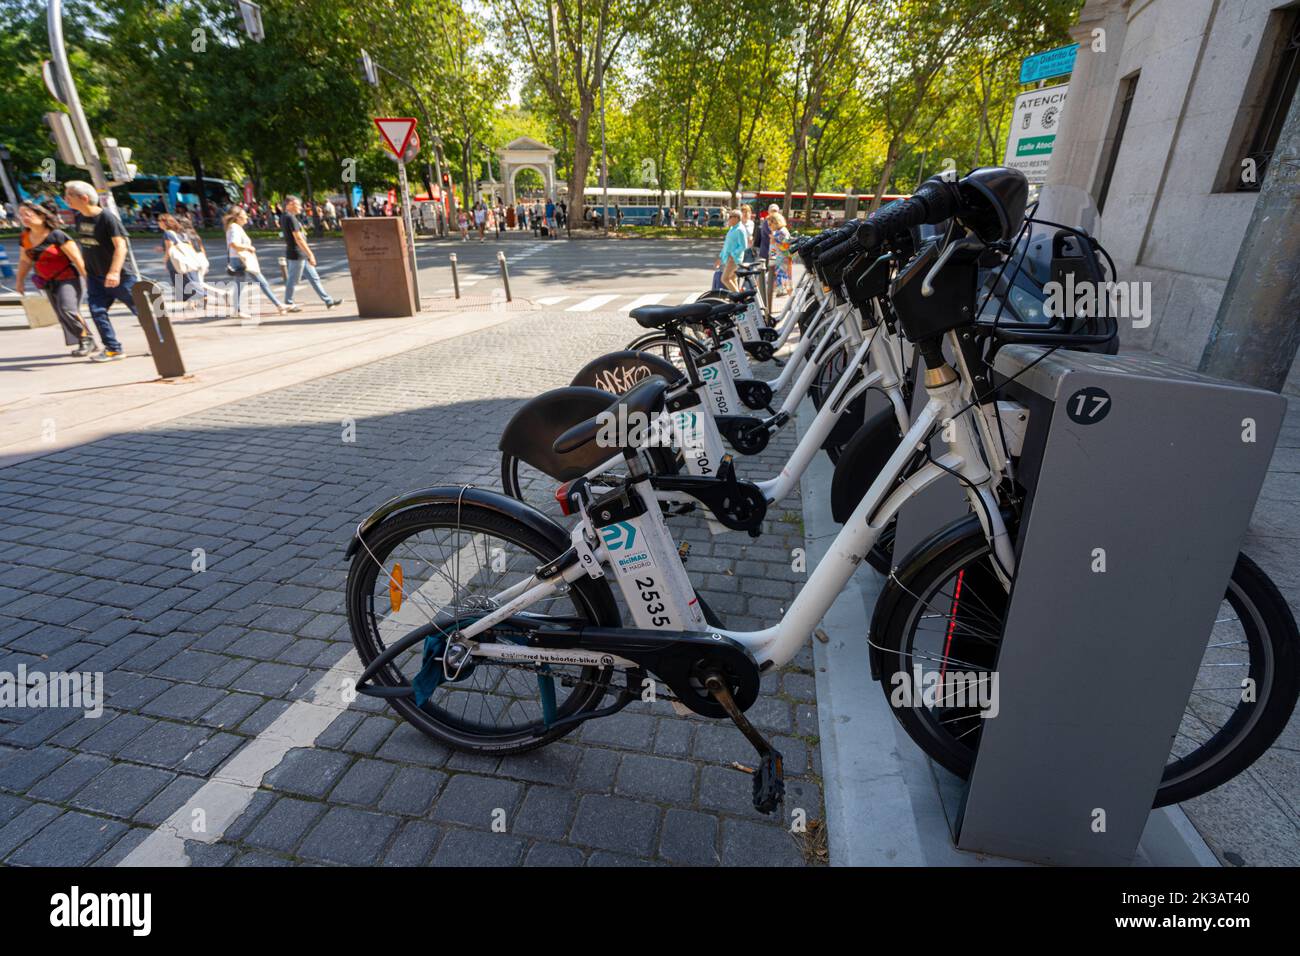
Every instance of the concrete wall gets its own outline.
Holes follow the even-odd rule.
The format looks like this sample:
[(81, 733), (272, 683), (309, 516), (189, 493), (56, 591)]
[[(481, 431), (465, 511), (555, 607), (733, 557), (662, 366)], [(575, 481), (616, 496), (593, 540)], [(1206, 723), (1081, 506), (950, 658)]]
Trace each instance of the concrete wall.
[[(1218, 190), (1239, 162), (1236, 148), (1249, 124), (1249, 108), (1262, 95), (1257, 66), (1272, 10), (1289, 5), (1281, 0), (1088, 0), (1073, 32), (1081, 45), (1047, 183), (1076, 186), (1097, 197), (1119, 117), (1122, 82), (1140, 70), (1137, 91), (1115, 165), (1104, 213), (1097, 220), (1096, 234), (1115, 259), (1121, 278), (1152, 283), (1152, 322), (1145, 330), (1121, 326), (1121, 342), (1128, 347), (1146, 348), (1195, 366), (1199, 361), (1258, 195)], [(1294, 366), (1286, 390), (1300, 392), (1300, 371)], [(1104, 30), (1105, 51), (1093, 51), (1095, 29)]]

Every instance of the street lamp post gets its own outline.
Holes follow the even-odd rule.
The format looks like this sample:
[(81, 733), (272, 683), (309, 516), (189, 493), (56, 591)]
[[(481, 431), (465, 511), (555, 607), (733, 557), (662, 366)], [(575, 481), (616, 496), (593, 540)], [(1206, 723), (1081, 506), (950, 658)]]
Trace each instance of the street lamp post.
[(756, 166), (758, 177), (758, 182), (757, 191), (760, 192), (763, 190), (763, 178), (766, 165), (766, 161), (764, 156), (761, 153), (756, 162)]
[(307, 160), (309, 155), (309, 150), (304, 141), (299, 140), (297, 144), (297, 152), (305, 175), (307, 198), (312, 207), (313, 223), (313, 234), (318, 238), (323, 236), (323, 225), (319, 213), (319, 208), (315, 202)]

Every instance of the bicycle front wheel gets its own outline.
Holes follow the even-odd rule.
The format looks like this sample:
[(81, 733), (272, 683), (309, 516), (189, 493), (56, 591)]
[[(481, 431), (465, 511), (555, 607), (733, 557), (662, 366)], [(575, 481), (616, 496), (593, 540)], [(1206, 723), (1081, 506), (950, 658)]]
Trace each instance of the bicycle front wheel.
[[(500, 592), (531, 577), (537, 567), (557, 557), (561, 550), (541, 533), (503, 514), (477, 504), (431, 504), (398, 513), (369, 530), (351, 565), (347, 585), (347, 613), (353, 641), (363, 664), (368, 665), (405, 634), (435, 621), (445, 622), (449, 642), (460, 627), (495, 608)], [(613, 668), (553, 664), (546, 667), (473, 657), (462, 669), (441, 668), (441, 678), (423, 704), (408, 696), (389, 700), (402, 716), (422, 732), (454, 748), (474, 753), (504, 755), (527, 751), (557, 739), (573, 728), (558, 721), (598, 706), (606, 692)], [(606, 581), (584, 578), (558, 593), (525, 609), (527, 614), (575, 625), (619, 626), (619, 615)], [(427, 644), (416, 644), (380, 671), (377, 682), (390, 687), (414, 684), (423, 670), (427, 679), (431, 650)], [(503, 628), (476, 637), (479, 642), (518, 642), (522, 637)]]
[[(1300, 686), (1300, 636), (1292, 613), (1276, 587), (1248, 556), (1238, 556), (1154, 801), (1156, 807), (1191, 799), (1220, 785), (1252, 764), (1277, 738), (1294, 710)], [(900, 583), (904, 594), (872, 640), (886, 650), (882, 673), (912, 675), (919, 666), (924, 687), (948, 670), (994, 672), (1008, 600), (1006, 590), (993, 570), (988, 542), (977, 528)], [(984, 722), (977, 707), (955, 706), (941, 695), (924, 706), (891, 708), (911, 737), (935, 761), (962, 778), (970, 775)], [(895, 686), (885, 679), (881, 687), (889, 697)]]

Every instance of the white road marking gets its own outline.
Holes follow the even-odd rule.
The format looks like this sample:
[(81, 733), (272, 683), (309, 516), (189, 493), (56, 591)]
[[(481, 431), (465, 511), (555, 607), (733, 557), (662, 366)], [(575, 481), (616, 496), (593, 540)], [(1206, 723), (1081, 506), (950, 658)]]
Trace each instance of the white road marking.
[[(191, 864), (185, 849), (185, 841), (190, 840), (211, 844), (217, 842), (252, 801), (265, 775), (275, 768), (291, 749), (313, 745), (317, 738), (348, 706), (341, 692), (344, 686), (351, 686), (362, 669), (357, 653), (351, 649), (313, 688), (311, 698), (296, 701), (278, 718), (217, 771), (198, 791), (117, 865), (122, 866), (187, 866)], [(195, 832), (195, 825), (201, 818), (203, 826), (201, 832)]]
[(618, 298), (620, 294), (602, 294), (592, 296), (578, 303), (569, 307), (566, 311), (573, 312), (588, 312), (596, 310)]
[[(353, 687), (363, 668), (354, 648), (330, 669), (311, 690), (310, 699), (296, 700), (283, 714), (231, 758), (189, 800), (116, 865), (125, 867), (146, 866), (191, 866), (185, 847), (186, 840), (215, 844), (252, 801), (267, 773), (276, 768), (291, 749), (314, 746), (314, 742), (349, 705), (342, 692)], [(403, 611), (389, 613), (379, 625), (387, 641), (430, 619), (428, 608), (444, 606), (451, 598), (450, 582), (437, 572), (407, 597)], [(472, 578), (481, 568), (488, 548), (477, 534), (442, 566), (459, 570), (461, 580)], [(195, 831), (195, 823), (202, 818), (203, 830)]]
[(566, 295), (561, 295), (559, 296), (551, 296), (540, 298), (537, 300), (540, 305), (547, 306), (554, 305), (570, 297)]
[(653, 293), (643, 295), (635, 299), (624, 305), (619, 307), (618, 311), (629, 312), (634, 309), (642, 306), (655, 304), (666, 298), (667, 293)]
[(693, 292), (684, 297), (681, 304), (690, 304), (696, 301), (703, 293), (697, 292)]

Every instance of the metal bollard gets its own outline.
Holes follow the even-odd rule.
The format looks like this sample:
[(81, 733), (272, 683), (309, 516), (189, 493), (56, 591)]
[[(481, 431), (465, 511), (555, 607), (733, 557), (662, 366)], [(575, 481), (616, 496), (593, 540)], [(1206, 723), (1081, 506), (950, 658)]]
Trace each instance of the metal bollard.
[(505, 255), (502, 251), (497, 251), (497, 258), (506, 296), (506, 302), (512, 301), (512, 296), (510, 286), (508, 268)]
[(764, 301), (767, 314), (766, 319), (770, 325), (774, 312), (775, 268), (769, 264), (766, 269), (764, 275), (765, 282)]
[(458, 276), (457, 255), (453, 253), (450, 256), (450, 264), (451, 268), (454, 292), (454, 298), (460, 299), (460, 289)]

